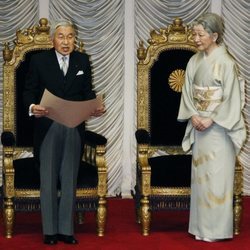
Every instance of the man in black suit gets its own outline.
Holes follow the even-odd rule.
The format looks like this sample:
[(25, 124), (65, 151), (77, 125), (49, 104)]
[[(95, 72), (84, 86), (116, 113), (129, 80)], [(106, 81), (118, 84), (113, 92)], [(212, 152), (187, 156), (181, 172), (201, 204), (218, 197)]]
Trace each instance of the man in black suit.
[[(83, 149), (85, 124), (83, 123), (75, 128), (69, 128), (46, 117), (48, 110), (39, 104), (45, 89), (57, 96), (64, 99), (74, 101), (79, 101), (92, 99), (96, 97), (92, 87), (91, 67), (87, 54), (81, 53), (74, 50), (75, 46), (76, 29), (70, 21), (66, 20), (61, 20), (54, 25), (51, 30), (51, 36), (53, 44), (53, 49), (36, 54), (31, 59), (30, 66), (26, 80), (24, 94), (24, 101), (30, 114), (35, 116), (34, 149), (34, 156), (39, 160), (41, 184), (41, 206), (44, 241), (45, 244), (56, 244), (58, 240), (70, 244), (76, 244), (79, 242), (74, 238), (73, 216), (75, 199), (77, 175)], [(100, 107), (93, 115), (98, 116), (104, 113), (104, 107)], [(61, 194), (59, 202), (57, 202), (58, 182), (60, 182), (60, 187)]]

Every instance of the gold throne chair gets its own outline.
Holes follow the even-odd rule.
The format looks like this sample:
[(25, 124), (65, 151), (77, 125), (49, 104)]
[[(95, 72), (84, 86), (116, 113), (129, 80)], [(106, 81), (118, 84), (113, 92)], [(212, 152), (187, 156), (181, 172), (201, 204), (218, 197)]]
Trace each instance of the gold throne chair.
[[(187, 123), (178, 123), (177, 118), (180, 101), (182, 86), (184, 83), (185, 71), (187, 63), (192, 55), (197, 52), (195, 45), (192, 39), (192, 32), (190, 28), (182, 22), (181, 18), (175, 18), (172, 24), (158, 31), (154, 30), (150, 32), (149, 45), (145, 48), (143, 41), (139, 42), (139, 46), (137, 50), (137, 129), (135, 134), (137, 142), (137, 172), (135, 192), (135, 197), (137, 222), (141, 224), (142, 234), (149, 236), (152, 213), (161, 210), (186, 210), (190, 208), (191, 162), (191, 152), (187, 153), (183, 152), (181, 145)], [(235, 173), (234, 204), (234, 230), (235, 234), (239, 234), (242, 205), (242, 168), (237, 161)]]
[[(52, 48), (52, 44), (49, 35), (48, 19), (42, 18), (37, 26), (28, 29), (18, 30), (16, 36), (12, 50), (6, 42), (3, 53), (4, 62), (3, 69), (3, 131), (1, 135), (1, 140), (3, 147), (3, 213), (5, 232), (6, 238), (11, 238), (13, 234), (14, 220), (16, 212), (21, 211), (31, 212), (40, 210), (40, 182), (39, 171), (33, 156), (33, 123), (22, 103), (22, 93), (24, 85), (24, 81), (31, 55)], [(92, 211), (96, 213), (97, 232), (98, 236), (103, 236), (105, 231), (106, 218), (107, 212), (106, 198), (107, 188), (107, 169), (105, 157), (107, 139), (103, 136), (90, 131), (86, 131), (86, 141), (84, 153), (79, 170), (77, 185), (76, 204), (76, 216), (79, 223), (83, 222), (85, 212)], [(83, 45), (81, 42), (77, 49), (83, 52)]]

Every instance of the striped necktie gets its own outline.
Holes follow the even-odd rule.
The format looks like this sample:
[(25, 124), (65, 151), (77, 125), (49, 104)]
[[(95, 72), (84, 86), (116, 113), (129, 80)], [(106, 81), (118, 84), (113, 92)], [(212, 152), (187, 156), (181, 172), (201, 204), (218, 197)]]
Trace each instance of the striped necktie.
[(64, 56), (60, 59), (62, 60), (61, 66), (61, 70), (63, 71), (64, 77), (66, 75), (68, 68), (67, 58), (68, 57)]

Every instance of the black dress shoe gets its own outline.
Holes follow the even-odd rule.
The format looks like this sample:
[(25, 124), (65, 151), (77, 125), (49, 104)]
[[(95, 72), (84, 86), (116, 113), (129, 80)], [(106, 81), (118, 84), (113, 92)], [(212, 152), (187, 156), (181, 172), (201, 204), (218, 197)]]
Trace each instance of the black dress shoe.
[(75, 236), (71, 235), (58, 234), (57, 237), (58, 240), (63, 242), (67, 244), (78, 244), (78, 241), (73, 237)]
[(57, 244), (57, 235), (44, 235), (44, 244), (53, 245)]

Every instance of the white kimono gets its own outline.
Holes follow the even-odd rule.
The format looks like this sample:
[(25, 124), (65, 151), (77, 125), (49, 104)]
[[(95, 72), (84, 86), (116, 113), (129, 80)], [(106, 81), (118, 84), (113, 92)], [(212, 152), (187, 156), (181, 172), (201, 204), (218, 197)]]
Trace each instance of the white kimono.
[[(178, 121), (184, 121), (189, 119), (182, 145), (185, 151), (192, 149), (193, 158), (192, 163), (191, 192), (190, 218), (189, 225), (189, 233), (205, 238), (218, 239), (233, 238), (233, 190), (235, 163), (235, 159), (241, 148), (246, 138), (246, 131), (243, 118), (241, 111), (242, 105), (240, 86), (236, 70), (236, 66), (234, 61), (227, 51), (223, 44), (217, 48), (206, 58), (204, 52), (198, 52), (191, 58), (187, 66), (184, 87), (183, 85), (182, 95), (178, 117)], [(195, 129), (192, 125), (190, 118), (195, 114), (206, 117), (210, 117), (214, 122), (211, 127), (201, 132)]]

